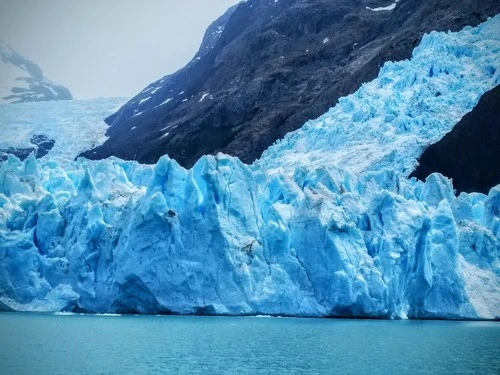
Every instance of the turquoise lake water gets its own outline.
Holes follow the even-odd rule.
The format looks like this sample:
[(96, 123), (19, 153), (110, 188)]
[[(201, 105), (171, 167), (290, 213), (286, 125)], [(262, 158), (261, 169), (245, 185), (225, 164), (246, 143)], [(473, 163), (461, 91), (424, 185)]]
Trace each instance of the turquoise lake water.
[(459, 373), (482, 374), (500, 374), (500, 322), (396, 321), (239, 317), (149, 316), (50, 315), (46, 314), (2, 313), (0, 317), (0, 374), (251, 374), (389, 374), (396, 373), (419, 374), (442, 374)]

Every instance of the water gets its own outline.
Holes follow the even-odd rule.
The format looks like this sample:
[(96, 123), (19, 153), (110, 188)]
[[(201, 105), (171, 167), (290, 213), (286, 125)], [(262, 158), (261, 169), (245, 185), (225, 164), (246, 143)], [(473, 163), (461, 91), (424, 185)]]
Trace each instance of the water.
[(4, 313), (0, 315), (0, 374), (251, 374), (321, 374), (456, 373), (500, 374), (500, 323), (491, 322), (391, 321), (272, 318), (154, 316), (130, 316), (60, 315)]

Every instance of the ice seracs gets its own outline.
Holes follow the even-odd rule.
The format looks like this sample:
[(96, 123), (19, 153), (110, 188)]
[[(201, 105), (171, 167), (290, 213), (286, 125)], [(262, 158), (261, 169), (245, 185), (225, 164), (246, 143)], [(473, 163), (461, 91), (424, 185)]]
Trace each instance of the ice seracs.
[(497, 318), (500, 305), (498, 246), (498, 186), (487, 196), (480, 194), (454, 197), (451, 182), (439, 175), (432, 175), (426, 183), (405, 180), (386, 170), (362, 177), (331, 167), (309, 170), (298, 168), (293, 176), (270, 174), (264, 169), (246, 166), (237, 159), (220, 154), (203, 158), (189, 171), (164, 156), (154, 167), (116, 160), (89, 162), (82, 160), (66, 171), (48, 160), (29, 158), (23, 164), (13, 157), (0, 166), (0, 237), (0, 288), (0, 302), (9, 308), (25, 310), (52, 310), (56, 309), (103, 312), (258, 314), (400, 318)]
[(257, 162), (272, 170), (293, 171), (297, 166), (318, 167), (337, 164), (358, 174), (389, 167), (404, 175), (411, 174), (424, 147), (441, 139), (467, 112), (471, 111), (484, 93), (500, 83), (500, 42), (497, 35), (500, 28), (500, 15), (475, 28), (468, 27), (457, 33), (432, 33), (425, 36), (419, 46), (415, 49), (411, 60), (385, 63), (375, 80), (365, 84), (354, 94), (340, 99), (337, 105), (317, 119), (308, 121), (302, 128), (287, 135), (264, 152), (262, 158)]

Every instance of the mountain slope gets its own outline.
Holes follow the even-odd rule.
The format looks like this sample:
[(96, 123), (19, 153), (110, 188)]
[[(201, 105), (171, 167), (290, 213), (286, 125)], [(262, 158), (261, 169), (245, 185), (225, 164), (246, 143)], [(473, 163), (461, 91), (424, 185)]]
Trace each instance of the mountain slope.
[(109, 138), (102, 146), (82, 154), (87, 158), (100, 159), (111, 155), (153, 164), (165, 152), (185, 167), (192, 166), (201, 155), (222, 152), (237, 156), (244, 162), (253, 162), (269, 146), (287, 133), (300, 127), (303, 123), (324, 113), (341, 97), (354, 92), (362, 83), (374, 79), (384, 61), (407, 59), (424, 34), (433, 30), (457, 30), (466, 25), (476, 25), (487, 18), (500, 12), (499, 1), (405, 0), (392, 4), (379, 0), (309, 0), (271, 1), (249, 0), (231, 9), (209, 29), (198, 54), (185, 68), (152, 84), (106, 120), (111, 125), (107, 133)]
[(487, 193), (491, 187), (500, 184), (500, 85), (483, 95), (475, 108), (461, 119), (448, 134), (436, 143), (428, 147), (418, 160), (419, 165), (411, 175), (420, 179), (424, 179), (432, 173), (439, 172), (453, 179), (453, 185), (459, 191)]
[(68, 89), (45, 78), (42, 71), (39, 66), (19, 54), (0, 40), (0, 103), (16, 103), (61, 100), (68, 100), (72, 99), (72, 95)]

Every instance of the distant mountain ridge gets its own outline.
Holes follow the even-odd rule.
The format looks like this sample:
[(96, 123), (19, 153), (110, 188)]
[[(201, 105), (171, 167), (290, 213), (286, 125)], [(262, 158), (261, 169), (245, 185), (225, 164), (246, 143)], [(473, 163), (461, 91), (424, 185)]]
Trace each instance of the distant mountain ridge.
[(307, 120), (315, 118), (326, 112), (340, 98), (357, 90), (362, 83), (374, 80), (384, 62), (407, 59), (424, 34), (433, 31), (459, 30), (467, 25), (474, 26), (500, 12), (499, 1), (404, 0), (393, 2), (377, 0), (301, 0), (279, 1), (249, 0), (231, 8), (208, 29), (199, 51), (186, 67), (151, 84), (105, 121), (111, 125), (107, 133), (108, 139), (103, 145), (82, 154), (87, 158), (100, 159), (112, 156), (148, 163), (155, 163), (161, 155), (167, 154), (186, 167), (192, 166), (202, 155), (223, 152), (237, 157), (250, 164), (267, 148), (287, 133), (301, 127)]
[(73, 99), (69, 89), (59, 84), (53, 82), (44, 77), (42, 69), (38, 65), (22, 56), (7, 45), (4, 41), (0, 39), (0, 103), (17, 103), (58, 100), (69, 100)]

